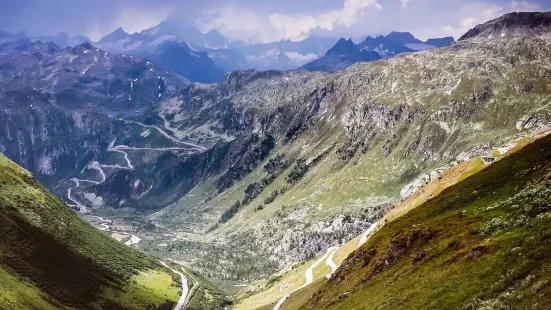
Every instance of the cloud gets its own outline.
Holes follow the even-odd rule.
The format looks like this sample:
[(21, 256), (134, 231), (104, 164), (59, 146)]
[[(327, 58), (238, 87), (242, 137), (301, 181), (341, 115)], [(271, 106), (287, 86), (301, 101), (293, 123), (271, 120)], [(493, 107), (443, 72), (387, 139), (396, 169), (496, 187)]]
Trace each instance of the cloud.
[(136, 32), (155, 25), (168, 16), (186, 26), (197, 25), (202, 32), (217, 29), (232, 40), (244, 40), (250, 42), (271, 42), (283, 39), (301, 40), (310, 35), (330, 37), (361, 37), (367, 35), (387, 34), (392, 31), (409, 31), (421, 39), (450, 35), (457, 38), (473, 26), (512, 11), (551, 10), (550, 0), (379, 0), (196, 0), (100, 0), (88, 1), (66, 0), (0, 0), (0, 30), (16, 32), (24, 30), (33, 35), (44, 35), (65, 32), (75, 35), (85, 34), (95, 40), (122, 26), (127, 32)]
[(541, 11), (542, 9), (540, 3), (525, 1), (513, 1), (508, 5), (501, 5), (489, 3), (487, 2), (473, 3), (464, 6), (460, 13), (459, 23), (454, 26), (450, 24), (446, 25), (443, 29), (444, 32), (457, 38), (469, 30), (477, 25), (496, 18), (510, 12), (531, 11)]
[(512, 1), (511, 5), (510, 6), (512, 10), (512, 11), (519, 12), (526, 12), (541, 11), (542, 9), (541, 5), (539, 3), (524, 1)]
[(103, 0), (85, 1), (63, 0), (0, 0), (0, 29), (14, 32), (24, 30), (32, 35), (42, 35), (55, 34), (59, 32), (66, 32), (73, 35), (86, 35), (95, 40), (121, 26), (128, 31), (139, 31), (159, 23), (177, 6), (171, 0), (159, 0), (154, 2), (145, 0), (135, 0), (131, 1), (119, 0)]
[(402, 8), (408, 7), (406, 6), (413, 0), (400, 0), (402, 5)]
[(349, 27), (355, 23), (360, 19), (365, 17), (365, 13), (368, 8), (372, 8), (379, 11), (383, 9), (382, 5), (376, 0), (345, 0), (341, 8), (329, 10), (315, 14), (289, 14), (276, 12), (263, 14), (256, 11), (243, 10), (243, 8), (236, 8), (231, 6), (227, 6), (215, 12), (210, 12), (207, 17), (198, 21), (197, 25), (204, 31), (216, 28), (226, 35), (230, 37), (242, 36), (241, 31), (247, 33), (248, 37), (254, 41), (265, 42), (275, 41), (284, 38), (297, 41), (308, 37), (314, 29), (318, 29), (331, 31), (340, 26)]

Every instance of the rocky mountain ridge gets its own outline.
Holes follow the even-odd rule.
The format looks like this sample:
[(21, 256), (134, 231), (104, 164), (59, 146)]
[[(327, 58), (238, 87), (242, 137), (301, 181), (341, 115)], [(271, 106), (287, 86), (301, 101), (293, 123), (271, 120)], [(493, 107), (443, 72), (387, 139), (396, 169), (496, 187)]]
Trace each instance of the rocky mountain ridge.
[(455, 40), (451, 37), (430, 39), (425, 42), (415, 38), (410, 32), (392, 32), (386, 36), (373, 37), (369, 36), (359, 44), (355, 45), (351, 39), (347, 40), (342, 38), (322, 57), (302, 66), (305, 70), (316, 71), (335, 72), (346, 68), (357, 62), (374, 61), (380, 59), (392, 57), (401, 53), (412, 52), (441, 47), (451, 44)]
[(551, 12), (537, 12), (533, 13), (527, 12), (513, 12), (500, 17), (485, 23), (481, 24), (470, 30), (458, 40), (480, 40), (507, 37), (534, 37), (543, 36), (548, 38), (551, 31)]

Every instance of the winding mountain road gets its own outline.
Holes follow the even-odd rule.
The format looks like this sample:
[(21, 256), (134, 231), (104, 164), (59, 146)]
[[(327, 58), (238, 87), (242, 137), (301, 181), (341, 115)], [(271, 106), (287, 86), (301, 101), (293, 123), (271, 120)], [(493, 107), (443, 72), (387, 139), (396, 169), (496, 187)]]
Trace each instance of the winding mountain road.
[(331, 269), (330, 273), (327, 274), (326, 277), (329, 278), (335, 273), (339, 266), (335, 263), (333, 259), (335, 254), (339, 249), (341, 247), (334, 247), (329, 249), (333, 249), (327, 258), (326, 263), (327, 266)]
[(150, 125), (148, 125), (135, 121), (120, 119), (118, 119), (125, 122), (132, 123), (142, 126), (142, 127), (154, 129), (156, 130), (164, 136), (173, 141), (177, 143), (187, 145), (196, 148), (200, 150), (205, 151), (208, 149), (206, 148), (189, 142), (181, 141), (173, 137), (158, 127)]
[(167, 264), (162, 261), (160, 261), (161, 264), (170, 270), (174, 273), (179, 275), (181, 277), (182, 287), (182, 293), (178, 302), (174, 309), (175, 310), (181, 310), (185, 308), (187, 298), (189, 291), (187, 280), (187, 277), (182, 273), (173, 269), (167, 265)]
[(377, 227), (379, 222), (377, 221), (378, 222), (373, 223), (362, 235), (359, 241), (357, 249), (358, 248), (359, 248), (364, 244), (366, 243), (371, 232), (373, 232)]
[[(75, 178), (70, 179), (75, 183), (75, 186), (68, 189), (67, 194), (67, 198), (75, 204), (74, 206), (78, 207), (82, 213), (87, 213), (89, 212), (87, 208), (72, 197), (72, 190), (77, 187), (80, 187), (80, 182), (86, 182), (98, 185), (106, 181), (106, 175), (102, 168), (105, 168), (131, 170), (135, 169), (125, 150), (152, 150), (159, 151), (182, 150), (189, 150), (189, 148), (176, 147), (154, 148), (142, 148), (125, 146), (123, 145), (115, 146), (116, 139), (110, 143), (107, 151), (120, 153), (124, 155), (124, 158), (127, 164), (127, 168), (118, 164), (110, 165), (101, 164), (95, 160), (82, 169), (80, 173), (82, 173), (87, 169), (91, 169), (96, 170), (100, 173), (102, 180), (98, 181), (87, 180)], [(186, 276), (182, 273), (169, 267), (166, 263), (160, 261), (162, 265), (169, 269), (174, 273), (180, 276), (182, 284), (182, 293), (174, 310), (183, 310), (185, 307), (189, 293), (188, 280)], [(124, 120), (124, 121), (137, 124), (144, 127), (156, 129), (158, 131), (166, 137), (177, 143), (186, 145), (201, 150), (208, 150), (205, 148), (191, 143), (180, 141), (172, 137), (158, 127), (146, 125), (138, 122)], [(108, 224), (112, 223), (112, 221), (99, 217), (96, 217), (101, 221), (100, 226), (100, 230), (117, 233), (110, 230)], [(140, 238), (131, 234), (126, 234), (131, 236), (130, 240), (129, 240), (124, 243), (129, 246), (141, 242)], [(311, 284), (313, 277), (311, 269), (309, 275), (306, 280), (310, 279)]]
[[(279, 310), (279, 309), (285, 301), (288, 298), (294, 293), (299, 290), (300, 290), (313, 283), (313, 269), (325, 260), (327, 266), (332, 270), (325, 277), (329, 278), (335, 273), (339, 266), (334, 261), (334, 256), (340, 247), (331, 247), (327, 249), (326, 253), (315, 262), (306, 270), (305, 274), (306, 282), (300, 287), (296, 289), (282, 297), (274, 307), (273, 310)], [(375, 222), (363, 233), (359, 241), (356, 249), (359, 249), (368, 239), (370, 235), (377, 227), (379, 222)]]
[(335, 251), (336, 247), (332, 247), (328, 248), (325, 254), (315, 262), (305, 271), (305, 275), (306, 281), (303, 285), (282, 297), (274, 307), (273, 310), (278, 310), (287, 298), (289, 297), (295, 292), (304, 288), (313, 283), (314, 278), (313, 277), (313, 271), (315, 267), (316, 267), (325, 260), (330, 253)]

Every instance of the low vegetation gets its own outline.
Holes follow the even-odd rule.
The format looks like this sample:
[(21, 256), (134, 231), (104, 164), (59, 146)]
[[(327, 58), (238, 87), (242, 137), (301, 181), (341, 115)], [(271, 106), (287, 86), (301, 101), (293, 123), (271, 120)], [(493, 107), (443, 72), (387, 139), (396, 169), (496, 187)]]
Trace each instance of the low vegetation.
[[(17, 303), (36, 306), (42, 309), (41, 300), (56, 308), (86, 308), (171, 309), (179, 297), (179, 290), (172, 286), (172, 273), (164, 269), (155, 258), (139, 252), (120, 243), (87, 224), (59, 199), (54, 197), (26, 171), (16, 165), (0, 154), (0, 271), (10, 276), (2, 277), (1, 281), (14, 288), (10, 296), (4, 295), (5, 300), (18, 299)], [(140, 276), (144, 273), (156, 274), (155, 279)], [(22, 285), (28, 286), (30, 290), (21, 290)]]
[(394, 308), (421, 309), (464, 309), (479, 308), (496, 309), (519, 308), (546, 309), (551, 295), (549, 272), (551, 268), (551, 247), (548, 241), (551, 236), (551, 137), (546, 137), (476, 173), (457, 184), (446, 189), (439, 195), (382, 227), (362, 248), (346, 259), (341, 267), (330, 281), (321, 287), (310, 300), (302, 305), (302, 309), (390, 309)]

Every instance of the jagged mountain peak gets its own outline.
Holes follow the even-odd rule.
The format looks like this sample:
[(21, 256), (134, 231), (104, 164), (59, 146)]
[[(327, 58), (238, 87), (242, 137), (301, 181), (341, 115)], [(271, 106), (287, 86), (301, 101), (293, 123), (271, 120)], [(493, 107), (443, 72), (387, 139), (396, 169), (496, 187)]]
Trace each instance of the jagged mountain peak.
[(88, 51), (96, 49), (92, 44), (88, 42), (84, 42), (72, 48), (69, 47), (68, 49), (74, 54), (83, 54), (88, 53)]
[(31, 43), (28, 47), (29, 49), (34, 51), (38, 51), (45, 54), (52, 54), (57, 52), (61, 49), (54, 43), (52, 42), (48, 42), (36, 41)]
[(327, 51), (326, 55), (330, 55), (348, 53), (357, 51), (357, 48), (353, 41), (349, 38), (350, 39), (341, 38), (332, 48)]
[(458, 40), (460, 41), (470, 39), (493, 39), (503, 37), (525, 36), (530, 37), (535, 37), (551, 33), (551, 12), (513, 12), (479, 25), (470, 30)]
[(385, 37), (397, 43), (405, 44), (414, 43), (421, 43), (421, 41), (413, 36), (411, 33), (407, 32), (398, 32), (394, 31), (392, 32)]
[(121, 26), (111, 33), (100, 39), (98, 43), (113, 43), (123, 39), (129, 36), (130, 34), (124, 31), (124, 30)]

